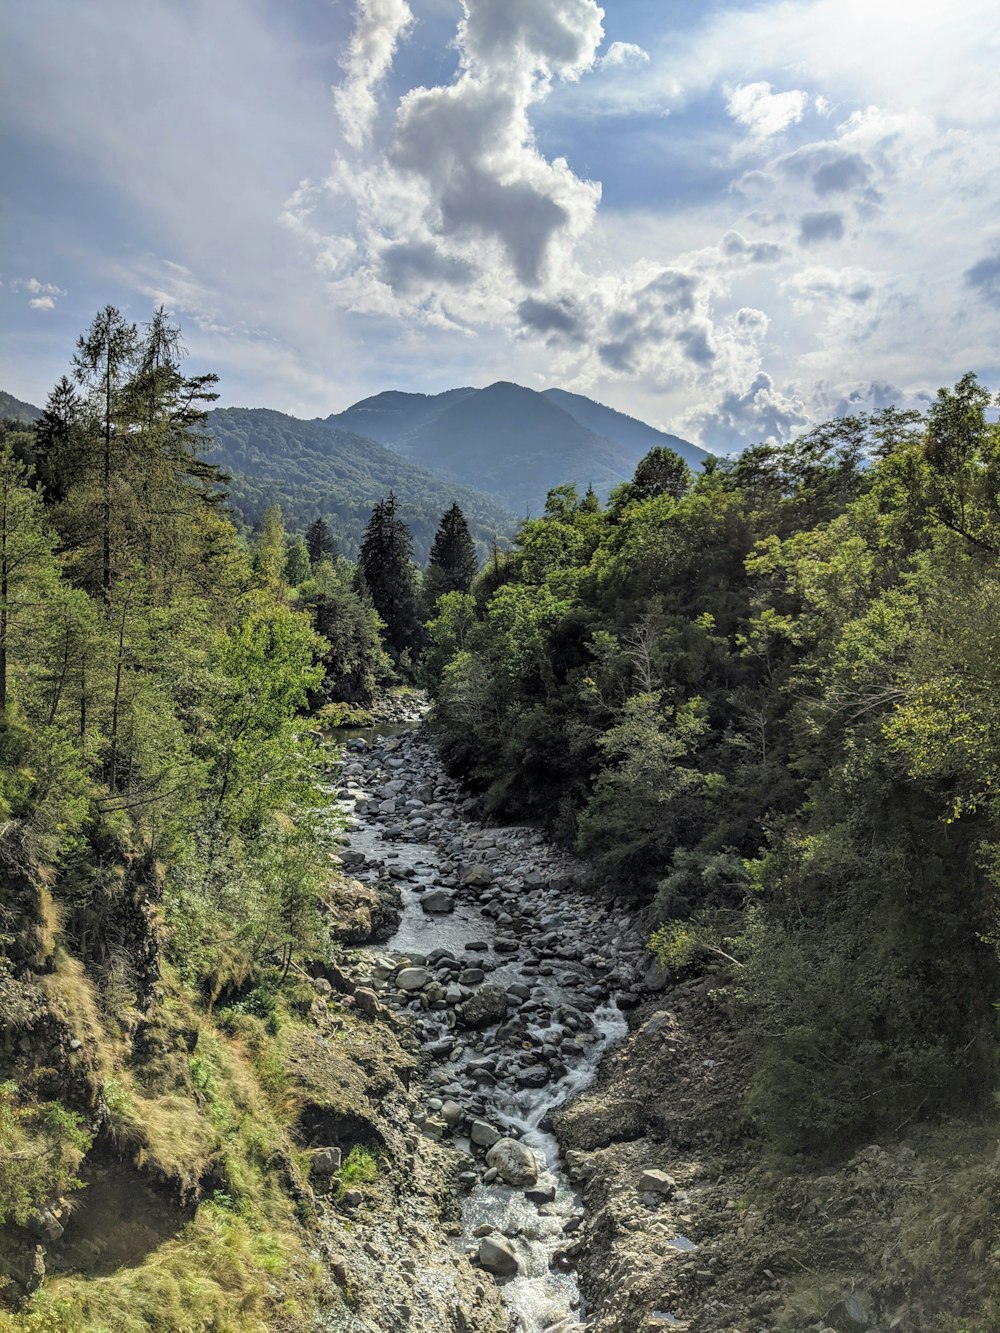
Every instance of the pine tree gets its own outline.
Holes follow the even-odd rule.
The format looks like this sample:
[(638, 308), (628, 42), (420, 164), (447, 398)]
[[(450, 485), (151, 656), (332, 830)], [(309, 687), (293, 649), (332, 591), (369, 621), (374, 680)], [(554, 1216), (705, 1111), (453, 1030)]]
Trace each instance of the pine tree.
[(412, 658), (418, 648), (420, 631), (418, 613), (416, 573), (412, 560), (412, 539), (409, 529), (397, 515), (395, 496), (392, 492), (374, 507), (359, 553), (359, 569), (376, 610), (384, 623), (387, 646), (398, 663), (405, 652)]
[(310, 525), (305, 534), (305, 542), (310, 562), (314, 565), (319, 563), (324, 557), (332, 559), (337, 555), (337, 544), (326, 522), (322, 517), (318, 517)]
[(424, 605), (426, 617), (432, 616), (438, 599), (447, 592), (467, 593), (478, 570), (478, 563), (474, 543), (462, 510), (456, 503), (443, 515), (432, 546), (424, 583)]

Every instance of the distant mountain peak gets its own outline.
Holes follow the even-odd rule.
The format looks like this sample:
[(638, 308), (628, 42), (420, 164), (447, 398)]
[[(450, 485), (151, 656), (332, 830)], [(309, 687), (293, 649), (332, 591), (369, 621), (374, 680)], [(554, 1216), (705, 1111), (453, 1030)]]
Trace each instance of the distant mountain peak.
[(464, 387), (430, 395), (391, 390), (367, 398), (326, 419), (328, 425), (369, 436), (409, 460), (440, 475), (488, 493), (515, 510), (540, 509), (549, 488), (568, 482), (592, 486), (604, 495), (617, 484), (630, 478), (639, 460), (655, 446), (671, 447), (696, 469), (705, 461), (705, 452), (689, 442), (580, 395), (553, 388), (541, 392), (501, 379), (479, 389)]

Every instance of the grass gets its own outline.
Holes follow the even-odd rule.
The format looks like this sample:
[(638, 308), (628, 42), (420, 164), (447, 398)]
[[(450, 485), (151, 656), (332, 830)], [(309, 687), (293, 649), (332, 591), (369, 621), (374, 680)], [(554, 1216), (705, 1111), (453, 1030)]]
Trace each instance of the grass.
[[(85, 1034), (97, 1080), (94, 1093), (103, 1111), (107, 1139), (138, 1166), (173, 1182), (178, 1194), (191, 1198), (206, 1190), (192, 1218), (176, 1236), (155, 1248), (140, 1265), (102, 1277), (79, 1275), (48, 1279), (19, 1313), (0, 1312), (0, 1333), (254, 1333), (258, 1330), (309, 1328), (309, 1313), (326, 1281), (301, 1223), (307, 1160), (292, 1138), (297, 1109), (285, 1063), (285, 1032), (295, 1032), (296, 1019), (283, 1011), (276, 1036), (267, 1020), (246, 1013), (234, 1015), (227, 1031), (195, 1007), (191, 995), (168, 973), (164, 979), (164, 999), (149, 1017), (156, 1052), (145, 1065), (125, 1060), (117, 1040), (101, 1029), (93, 987), (73, 960), (62, 959), (50, 985), (51, 1002), (62, 1009), (77, 1000), (77, 1031)], [(72, 1186), (71, 1170), (80, 1164), (82, 1150), (66, 1153), (66, 1167), (59, 1179), (45, 1180), (25, 1208)], [(27, 1117), (12, 1121), (7, 1146), (0, 1115), (0, 1150), (21, 1151)], [(371, 1168), (359, 1161), (352, 1169), (363, 1179)]]

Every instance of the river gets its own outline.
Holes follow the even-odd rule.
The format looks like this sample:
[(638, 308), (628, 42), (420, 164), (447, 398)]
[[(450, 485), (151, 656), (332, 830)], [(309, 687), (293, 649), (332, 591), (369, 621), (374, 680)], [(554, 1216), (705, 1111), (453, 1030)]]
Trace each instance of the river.
[[(552, 1111), (592, 1081), (602, 1055), (628, 1031), (621, 1006), (635, 1002), (631, 988), (642, 949), (628, 921), (582, 890), (582, 870), (535, 829), (497, 827), (478, 822), (465, 792), (446, 777), (424, 729), (415, 726), (350, 737), (338, 778), (337, 804), (347, 823), (343, 860), (351, 875), (363, 880), (393, 879), (402, 889), (402, 913), (396, 933), (382, 946), (364, 951), (361, 980), (389, 1005), (409, 1014), (430, 1060), (420, 1088), (424, 1105), (417, 1118), (423, 1132), (461, 1154), (463, 1236), (454, 1243), (478, 1255), (500, 1281), (513, 1326), (523, 1333), (585, 1329), (587, 1315), (573, 1268), (574, 1237), (583, 1221), (580, 1197), (567, 1176), (549, 1125)], [(486, 1158), (486, 1150), (497, 1135), (530, 1149), (539, 1178), (525, 1188), (504, 1184)]]

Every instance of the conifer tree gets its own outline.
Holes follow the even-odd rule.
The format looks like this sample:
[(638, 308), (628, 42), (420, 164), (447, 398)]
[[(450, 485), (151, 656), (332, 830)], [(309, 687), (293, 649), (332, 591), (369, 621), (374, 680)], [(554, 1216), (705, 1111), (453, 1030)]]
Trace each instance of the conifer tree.
[(331, 559), (337, 555), (337, 544), (326, 522), (322, 517), (318, 517), (309, 526), (305, 535), (305, 542), (310, 562), (314, 565), (318, 564), (324, 557)]
[(374, 606), (384, 624), (387, 644), (397, 663), (406, 653), (412, 658), (419, 645), (419, 628), (416, 573), (412, 559), (412, 537), (406, 524), (398, 517), (395, 494), (391, 493), (374, 507), (359, 553), (359, 569)]
[(467, 593), (478, 570), (478, 563), (474, 543), (462, 511), (456, 502), (443, 515), (431, 549), (424, 585), (424, 603), (426, 616), (431, 616), (439, 598), (446, 593), (453, 592)]

